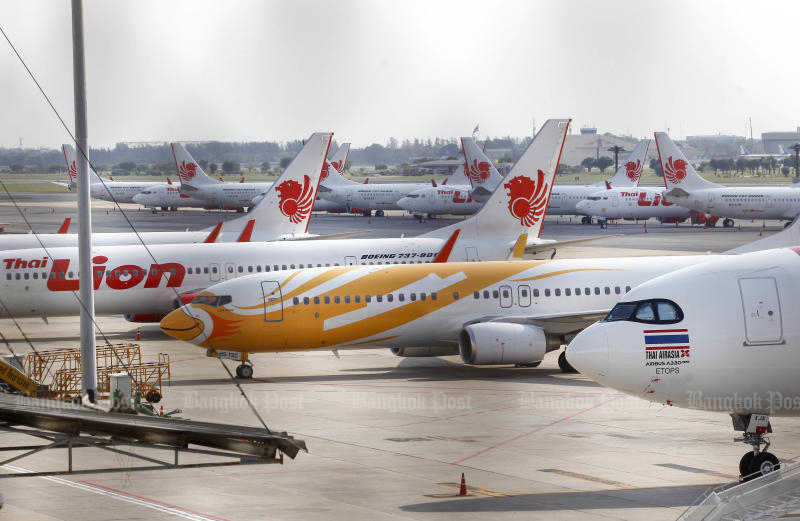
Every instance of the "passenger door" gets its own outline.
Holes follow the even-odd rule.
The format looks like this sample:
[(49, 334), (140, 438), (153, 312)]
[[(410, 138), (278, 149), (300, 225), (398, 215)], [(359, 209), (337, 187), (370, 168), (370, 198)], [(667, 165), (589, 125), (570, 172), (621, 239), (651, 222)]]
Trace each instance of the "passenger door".
[(262, 281), (261, 285), (264, 298), (264, 322), (277, 322), (283, 320), (283, 311), (282, 294), (280, 284), (276, 281)]
[(529, 307), (531, 303), (531, 299), (530, 288), (528, 285), (522, 285), (518, 287), (518, 302), (521, 307)]
[(745, 320), (746, 345), (759, 345), (784, 343), (782, 333), (782, 320), (778, 290), (776, 280), (772, 277), (739, 279), (739, 284)]
[(355, 256), (346, 256), (344, 259), (344, 265), (348, 266), (357, 264), (357, 261)]

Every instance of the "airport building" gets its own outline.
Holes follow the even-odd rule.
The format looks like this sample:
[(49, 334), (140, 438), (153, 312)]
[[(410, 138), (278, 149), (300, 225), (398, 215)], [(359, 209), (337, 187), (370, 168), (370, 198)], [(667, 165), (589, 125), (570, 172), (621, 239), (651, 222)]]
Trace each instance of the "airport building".
[(800, 127), (798, 127), (796, 131), (778, 132), (766, 132), (761, 134), (762, 138), (763, 150), (765, 154), (783, 154), (791, 152), (790, 147), (800, 142)]

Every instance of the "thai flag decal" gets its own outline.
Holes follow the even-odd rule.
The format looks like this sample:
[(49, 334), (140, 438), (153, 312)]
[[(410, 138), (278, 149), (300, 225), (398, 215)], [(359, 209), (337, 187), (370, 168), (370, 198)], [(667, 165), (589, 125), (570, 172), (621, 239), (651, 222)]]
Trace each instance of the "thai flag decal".
[(690, 358), (690, 343), (688, 329), (660, 329), (656, 330), (643, 330), (646, 356), (647, 360), (662, 359)]

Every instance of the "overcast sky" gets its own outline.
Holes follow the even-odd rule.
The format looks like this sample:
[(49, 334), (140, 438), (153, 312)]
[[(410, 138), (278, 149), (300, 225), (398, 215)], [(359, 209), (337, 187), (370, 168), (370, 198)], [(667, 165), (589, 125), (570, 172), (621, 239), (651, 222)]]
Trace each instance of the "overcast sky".
[[(298, 139), (316, 131), (334, 131), (337, 141), (352, 141), (357, 147), (403, 138), (469, 135), (478, 122), (481, 136), (529, 136), (534, 118), (539, 124), (549, 117), (574, 117), (574, 127), (596, 125), (598, 130), (642, 136), (668, 128), (674, 137), (712, 133), (744, 134), (749, 116), (757, 139), (762, 131), (793, 130), (800, 122), (800, 76), (796, 62), (800, 1), (492, 1), (374, 0), (352, 1), (134, 1), (84, 0), (90, 143), (108, 147), (119, 141), (199, 140), (252, 141)], [(0, 23), (71, 126), (73, 119), (70, 3), (66, 1), (4, 0), (0, 5)], [(0, 42), (0, 146), (58, 146), (67, 137), (5, 41)]]

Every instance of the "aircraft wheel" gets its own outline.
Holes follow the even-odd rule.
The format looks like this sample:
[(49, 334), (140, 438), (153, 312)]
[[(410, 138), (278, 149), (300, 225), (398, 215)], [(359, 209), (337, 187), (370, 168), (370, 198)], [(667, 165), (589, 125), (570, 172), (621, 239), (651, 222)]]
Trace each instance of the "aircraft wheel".
[(162, 206), (161, 209), (162, 212), (164, 212), (168, 211), (168, 207), (166, 207)]
[(581, 220), (581, 223), (585, 225), (590, 224), (591, 224), (591, 217), (585, 216), (583, 216)]
[(150, 403), (156, 403), (160, 402), (162, 398), (161, 394), (157, 391), (156, 390), (152, 390), (145, 395), (145, 399)]
[(778, 458), (771, 453), (767, 452), (761, 452), (753, 456), (748, 473), (754, 475), (751, 479), (763, 476), (779, 469), (780, 465)]
[(375, 212), (375, 216), (378, 217), (383, 217), (384, 215), (384, 211), (382, 210), (378, 210)]
[(251, 379), (253, 375), (253, 368), (249, 365), (243, 364), (236, 367), (236, 374), (237, 378), (244, 379)]
[(744, 477), (750, 474), (750, 469), (751, 463), (755, 455), (754, 451), (749, 451), (743, 455), (739, 463), (739, 468), (740, 476)]
[(541, 360), (537, 362), (529, 363), (518, 363), (513, 366), (516, 368), (533, 368), (537, 367), (541, 364)]
[(560, 353), (558, 360), (558, 364), (560, 369), (565, 373), (572, 374), (579, 372), (573, 368), (569, 363), (566, 358), (565, 351)]
[(733, 227), (734, 223), (733, 219), (727, 218), (723, 220), (723, 227), (725, 228), (729, 228)]
[(153, 214), (157, 214), (157, 207), (156, 209), (155, 207), (151, 209), (151, 213)]

